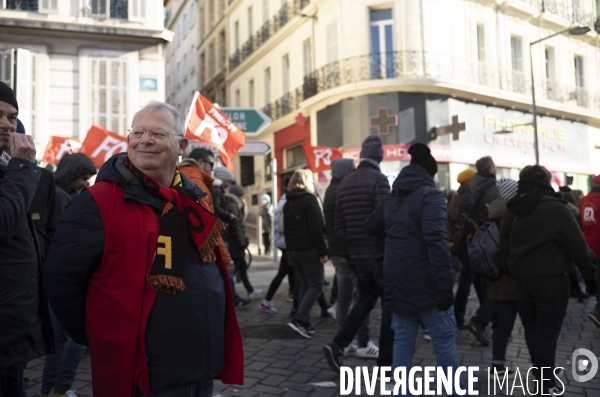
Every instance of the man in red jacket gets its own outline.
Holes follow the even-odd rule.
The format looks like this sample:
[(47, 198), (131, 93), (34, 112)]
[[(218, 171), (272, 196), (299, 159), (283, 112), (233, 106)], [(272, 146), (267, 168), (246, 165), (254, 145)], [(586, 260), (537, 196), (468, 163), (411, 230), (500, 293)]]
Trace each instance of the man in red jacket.
[[(583, 232), (588, 245), (599, 259), (600, 263), (600, 175), (593, 177), (592, 184), (592, 191), (580, 201), (579, 207)], [(595, 309), (587, 316), (594, 322), (596, 326), (600, 328), (600, 291), (596, 293), (597, 303)], [(600, 285), (600, 271), (598, 271), (598, 282)]]
[(199, 202), (206, 196), (192, 181), (176, 169), (177, 160), (187, 146), (183, 119), (173, 106), (152, 101), (135, 115), (128, 137), (128, 152), (114, 155), (100, 169), (94, 185), (73, 198), (63, 215), (45, 265), (44, 284), (52, 309), (75, 342), (90, 346), (94, 397), (177, 396), (181, 395), (212, 396), (213, 378), (221, 378), (224, 383), (243, 384), (243, 347), (226, 268), (218, 246), (223, 223)]

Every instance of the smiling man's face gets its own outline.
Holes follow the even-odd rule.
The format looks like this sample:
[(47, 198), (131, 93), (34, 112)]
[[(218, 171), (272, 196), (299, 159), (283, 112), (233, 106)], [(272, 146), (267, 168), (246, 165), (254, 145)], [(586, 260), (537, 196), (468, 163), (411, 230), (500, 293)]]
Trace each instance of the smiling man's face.
[(16, 108), (12, 105), (4, 101), (0, 101), (0, 154), (8, 149), (9, 141), (9, 132), (16, 132), (17, 126), (17, 120), (18, 112)]

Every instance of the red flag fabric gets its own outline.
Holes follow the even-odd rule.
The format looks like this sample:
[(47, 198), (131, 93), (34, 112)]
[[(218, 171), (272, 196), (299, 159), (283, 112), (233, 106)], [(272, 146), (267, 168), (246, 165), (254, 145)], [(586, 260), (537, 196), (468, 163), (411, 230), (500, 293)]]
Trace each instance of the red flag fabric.
[(82, 145), (80, 141), (76, 139), (62, 136), (50, 136), (45, 151), (42, 161), (49, 164), (58, 164), (61, 158), (66, 154), (70, 154), (78, 152)]
[(331, 162), (336, 159), (344, 157), (343, 156), (342, 152), (338, 149), (326, 146), (312, 146), (305, 143), (302, 147), (304, 151), (307, 164), (310, 170), (315, 173), (318, 172), (331, 169)]
[(115, 154), (128, 151), (128, 143), (126, 138), (97, 125), (92, 125), (79, 151), (89, 156), (97, 167), (99, 168), (111, 157)]
[(233, 170), (233, 165), (232, 160), (239, 149), (245, 145), (246, 137), (245, 133), (236, 126), (224, 113), (214, 106), (207, 98), (196, 92), (186, 122), (186, 137), (188, 138), (216, 148), (220, 154), (221, 160), (228, 169)]

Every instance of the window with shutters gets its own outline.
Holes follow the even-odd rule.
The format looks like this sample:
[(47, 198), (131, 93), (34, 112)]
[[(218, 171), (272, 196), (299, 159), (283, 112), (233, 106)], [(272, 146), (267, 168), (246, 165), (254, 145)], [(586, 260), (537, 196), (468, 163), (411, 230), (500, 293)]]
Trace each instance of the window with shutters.
[(109, 0), (89, 0), (90, 8), (90, 16), (96, 18), (106, 18), (109, 16), (110, 6)]
[(213, 77), (215, 73), (215, 46), (214, 41), (210, 43), (209, 48), (209, 78)]
[(204, 85), (206, 80), (206, 68), (205, 63), (206, 65), (206, 59), (204, 51), (200, 56), (200, 72), (199, 81), (201, 89)]
[(326, 28), (326, 36), (327, 40), (326, 49), (326, 55), (327, 63), (331, 63), (338, 60), (338, 43), (337, 26), (337, 22), (338, 21), (334, 20), (328, 24)]
[(125, 135), (127, 128), (127, 93), (126, 89), (127, 83), (127, 63), (125, 60), (113, 58), (93, 57), (90, 60), (90, 74), (91, 78), (90, 91), (90, 109), (91, 123), (101, 126), (119, 134)]
[(132, 22), (143, 22), (146, 20), (147, 12), (147, 6), (146, 2), (149, 0), (127, 0), (128, 8), (128, 20)]
[(221, 30), (219, 37), (220, 57), (220, 68), (224, 68), (225, 67), (226, 59), (226, 37), (225, 30), (223, 30), (222, 32)]
[(200, 38), (203, 39), (205, 35), (205, 27), (206, 21), (205, 14), (205, 10), (204, 6), (201, 6), (200, 9)]
[(5, 0), (5, 8), (12, 10), (33, 11), (38, 11), (38, 0)]
[(39, 0), (38, 3), (38, 12), (41, 13), (58, 13), (58, 0)]

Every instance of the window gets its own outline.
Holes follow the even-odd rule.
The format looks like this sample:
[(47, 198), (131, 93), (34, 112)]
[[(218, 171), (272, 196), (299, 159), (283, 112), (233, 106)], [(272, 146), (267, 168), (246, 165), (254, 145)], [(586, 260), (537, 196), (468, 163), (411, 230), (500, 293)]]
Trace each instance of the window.
[(177, 88), (179, 87), (181, 80), (181, 70), (180, 66), (181, 66), (180, 62), (177, 62), (175, 70), (175, 84)]
[(555, 78), (555, 52), (554, 48), (550, 47), (546, 47), (545, 50), (545, 76), (547, 80), (554, 80)]
[(192, 3), (189, 8), (190, 16), (190, 28), (194, 26), (196, 22), (196, 16), (195, 3)]
[(269, 1), (271, 0), (263, 0), (263, 10), (262, 20), (263, 24), (267, 23), (269, 20), (270, 15), (269, 14)]
[(220, 58), (220, 68), (224, 68), (226, 63), (226, 41), (225, 30), (221, 31), (219, 36)]
[(241, 98), (241, 94), (239, 89), (235, 91), (234, 102), (234, 107), (239, 107), (242, 105), (240, 104)]
[(125, 136), (128, 125), (126, 104), (127, 70), (127, 61), (116, 58), (111, 58), (91, 57), (90, 69), (91, 82), (90, 87), (91, 123), (98, 125)]
[(213, 77), (215, 73), (215, 46), (214, 41), (210, 43), (209, 48), (209, 78)]
[(58, 13), (58, 0), (40, 0), (38, 6), (39, 4), (38, 12), (41, 13)]
[(234, 48), (237, 52), (239, 49), (239, 21), (236, 21), (234, 25)]
[(188, 58), (187, 53), (184, 54), (183, 63), (183, 68), (182, 72), (183, 78), (184, 83), (187, 77), (188, 67)]
[(575, 74), (575, 81), (576, 87), (581, 88), (585, 87), (584, 68), (584, 60), (582, 56), (575, 56), (574, 60)]
[(205, 64), (206, 60), (205, 54), (203, 51), (200, 56), (200, 74), (199, 79), (200, 87), (202, 88), (205, 84), (206, 80), (206, 76), (205, 69), (206, 68)]
[(190, 47), (190, 53), (189, 51), (190, 56), (189, 60), (190, 66), (189, 64), (191, 74), (195, 73), (195, 64), (193, 56), (195, 53), (194, 47), (193, 43)]
[(282, 73), (283, 93), (284, 95), (289, 93), (290, 89), (290, 80), (289, 82), (290, 76), (290, 66), (289, 55), (285, 55), (282, 59)]
[(306, 39), (303, 43), (303, 72), (304, 76), (305, 76), (309, 75), (312, 71), (312, 60), (311, 43), (310, 39)]
[(127, 10), (128, 14), (121, 18), (128, 18), (129, 21), (136, 22), (143, 22), (146, 18), (146, 0), (123, 0), (119, 1), (111, 0), (111, 18), (113, 10), (112, 3), (120, 3), (127, 2)]
[(248, 21), (248, 36), (250, 39), (253, 35), (254, 30), (253, 29), (253, 11), (252, 7), (249, 7), (247, 11)]
[(240, 184), (243, 186), (247, 186), (254, 185), (255, 181), (254, 176), (254, 156), (240, 156)]
[(225, 0), (219, 0), (219, 15), (221, 18), (224, 14), (225, 10)]
[(304, 151), (301, 145), (291, 148), (285, 149), (285, 158), (286, 162), (285, 165), (286, 169), (304, 165), (306, 161), (305, 158)]
[(215, 13), (214, 0), (209, 0), (208, 18), (209, 18), (208, 26), (211, 27), (214, 25), (215, 21)]
[(31, 11), (38, 11), (38, 0), (7, 0), (6, 3), (6, 9), (14, 10)]
[(371, 51), (373, 58), (372, 62), (373, 66), (372, 77), (390, 77), (394, 75), (393, 40), (392, 27), (393, 23), (392, 18), (392, 9), (386, 10), (372, 10), (370, 14), (371, 42)]
[(338, 21), (334, 20), (327, 25), (326, 32), (327, 45), (326, 46), (326, 55), (327, 63), (331, 63), (338, 60), (338, 56), (337, 27), (337, 22)]
[(515, 71), (523, 71), (522, 56), (522, 40), (520, 37), (512, 36), (511, 39), (511, 53), (512, 69)]
[(264, 89), (265, 105), (266, 105), (270, 104), (271, 100), (271, 77), (270, 68), (267, 68), (264, 73)]
[(205, 35), (205, 27), (206, 21), (205, 14), (205, 10), (204, 6), (201, 6), (200, 9), (200, 38), (203, 39)]
[(250, 107), (254, 107), (254, 95), (255, 97), (254, 88), (254, 80), (250, 80), (249, 82), (248, 99), (248, 106)]
[(477, 48), (477, 60), (480, 62), (485, 62), (485, 40), (484, 27), (482, 24), (478, 24), (476, 28)]

